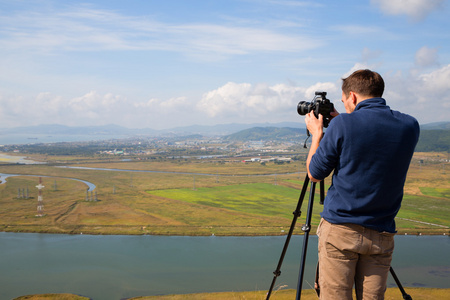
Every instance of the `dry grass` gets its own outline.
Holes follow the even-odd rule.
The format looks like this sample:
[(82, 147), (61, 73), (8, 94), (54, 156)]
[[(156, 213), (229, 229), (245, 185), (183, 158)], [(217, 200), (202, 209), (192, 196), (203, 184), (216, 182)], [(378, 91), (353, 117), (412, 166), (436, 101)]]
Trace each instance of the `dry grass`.
[[(170, 160), (163, 162), (135, 162), (85, 163), (78, 166), (155, 171), (164, 173), (124, 172), (61, 168), (45, 165), (2, 165), (2, 173), (50, 176), (42, 178), (45, 186), (43, 190), (45, 217), (36, 217), (38, 177), (20, 176), (8, 178), (7, 184), (0, 185), (0, 231), (70, 233), (115, 234), (194, 235), (277, 235), (287, 231), (292, 219), (292, 212), (296, 207), (299, 191), (304, 179), (305, 173), (289, 174), (281, 173), (305, 171), (304, 161), (281, 165), (270, 163), (265, 166), (255, 163), (246, 164), (239, 161)], [(449, 202), (450, 170), (446, 170), (443, 162), (444, 154), (418, 153), (414, 158), (406, 181), (404, 206), (400, 209), (398, 224), (400, 233), (419, 234), (440, 234), (449, 232), (448, 228), (424, 224), (428, 222), (448, 227)], [(67, 178), (78, 178), (96, 184), (98, 202), (86, 202), (86, 184)], [(18, 189), (29, 187), (30, 199), (17, 199)], [(318, 221), (321, 205), (314, 204), (313, 228)], [(166, 172), (200, 173), (213, 175), (174, 174)], [(274, 187), (264, 191), (258, 187)], [(251, 176), (251, 174), (266, 174), (266, 176)], [(306, 198), (302, 210), (306, 210)], [(53, 188), (56, 180), (57, 189)], [(235, 200), (229, 195), (235, 195)]]
[(88, 300), (91, 298), (70, 294), (43, 294), (41, 295), (31, 295), (23, 296), (16, 298), (12, 299), (15, 300)]
[[(235, 292), (213, 293), (179, 295), (156, 296), (152, 296), (131, 298), (130, 300), (151, 300), (155, 299), (162, 300), (208, 300), (212, 299), (217, 300), (261, 300), (266, 299), (266, 291), (256, 291), (254, 292)], [(406, 292), (415, 300), (443, 300), (450, 299), (450, 289), (413, 288), (406, 288)], [(270, 299), (275, 300), (288, 300), (295, 299), (296, 294), (296, 290), (289, 289), (291, 290), (282, 290), (276, 291), (271, 295)], [(402, 295), (398, 288), (389, 288), (385, 295), (385, 300), (393, 300), (402, 299)], [(301, 295), (303, 300), (314, 300), (318, 298), (314, 290), (303, 290)]]
[[(180, 295), (150, 296), (146, 296), (130, 298), (129, 300), (151, 300), (155, 299), (162, 300), (261, 300), (266, 299), (266, 291), (252, 291), (250, 292), (232, 292), (210, 293), (186, 294)], [(450, 299), (450, 289), (416, 288), (406, 288), (406, 292), (415, 300), (443, 300)], [(34, 295), (22, 296), (12, 300), (89, 300), (89, 298), (70, 294), (44, 294), (40, 295)], [(280, 289), (272, 293), (270, 299), (275, 300), (290, 300), (295, 298), (296, 294), (296, 290), (289, 289), (289, 290)], [(390, 288), (386, 290), (385, 299), (388, 300), (395, 300), (403, 298), (398, 288)], [(313, 290), (303, 290), (301, 295), (303, 300), (314, 300), (318, 298)]]

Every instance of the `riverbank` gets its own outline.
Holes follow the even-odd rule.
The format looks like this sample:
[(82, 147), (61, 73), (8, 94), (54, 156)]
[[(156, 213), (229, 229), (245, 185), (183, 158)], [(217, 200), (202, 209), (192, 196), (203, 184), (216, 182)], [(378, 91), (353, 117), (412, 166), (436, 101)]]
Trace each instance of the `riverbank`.
[[(206, 293), (182, 295), (153, 296), (147, 297), (139, 297), (128, 299), (131, 300), (156, 300), (154, 299), (163, 300), (208, 300), (212, 299), (217, 300), (262, 300), (266, 298), (267, 291), (253, 291), (251, 292), (235, 292), (213, 293)], [(443, 300), (450, 299), (450, 289), (413, 288), (405, 288), (406, 292), (415, 300)], [(273, 300), (288, 300), (295, 299), (296, 294), (296, 290), (290, 289), (288, 290), (282, 290), (274, 291), (270, 298)], [(385, 300), (393, 300), (400, 299), (402, 295), (398, 288), (388, 288), (385, 295)], [(314, 290), (302, 290), (302, 299), (307, 300), (316, 300), (318, 298)]]
[[(240, 300), (244, 299), (249, 300), (260, 300), (265, 299), (267, 291), (253, 291), (249, 292), (233, 292), (211, 293), (202, 293), (178, 295), (171, 295), (147, 296), (130, 298), (127, 300), (155, 300), (153, 299), (163, 300)], [(418, 288), (405, 288), (406, 292), (415, 300), (441, 300), (450, 299), (450, 289)], [(43, 294), (41, 295), (32, 295), (24, 296), (13, 299), (14, 300), (89, 300), (89, 298), (77, 295), (63, 294)], [(288, 290), (282, 290), (274, 291), (270, 298), (274, 300), (287, 300), (294, 299), (296, 294), (296, 290), (290, 289)], [(398, 288), (388, 288), (385, 295), (385, 300), (391, 300), (400, 299), (402, 296)], [(318, 299), (314, 291), (315, 290), (302, 290), (302, 299), (309, 300)]]
[[(245, 236), (250, 237), (255, 236), (286, 236), (290, 227), (270, 226), (175, 226), (115, 225), (62, 225), (58, 224), (48, 225), (24, 225), (0, 224), (0, 232), (28, 233), (65, 234), (72, 235), (76, 234), (99, 235), (142, 235), (165, 236)], [(439, 229), (428, 228), (416, 229), (400, 228), (396, 235), (410, 235), (414, 236), (431, 235), (442, 235), (446, 236), (450, 235), (450, 230), (445, 228)], [(298, 223), (294, 231), (294, 235), (302, 235), (303, 233), (300, 228), (303, 223)], [(316, 226), (312, 226), (310, 234), (314, 235), (316, 231)]]

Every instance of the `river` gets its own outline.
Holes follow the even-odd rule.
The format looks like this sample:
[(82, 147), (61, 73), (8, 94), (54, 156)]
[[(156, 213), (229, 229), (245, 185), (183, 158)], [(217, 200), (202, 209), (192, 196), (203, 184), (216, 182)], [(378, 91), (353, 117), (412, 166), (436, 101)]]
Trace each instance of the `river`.
[[(2, 286), (0, 290), (0, 299), (11, 299), (20, 295), (47, 293), (71, 293), (86, 296), (96, 300), (118, 300), (137, 296), (204, 292), (268, 290), (286, 237), (226, 237), (130, 236), (54, 235), (49, 234), (7, 233), (2, 232), (0, 236), (0, 281)], [(396, 236), (396, 249), (392, 265), (400, 280), (406, 289), (411, 286), (449, 288), (450, 266), (448, 255), (450, 251), (450, 241), (448, 236)], [(282, 273), (277, 280), (277, 285), (286, 285), (290, 288), (296, 288), (299, 268), (303, 236), (293, 236), (281, 269)], [(312, 283), (317, 253), (317, 236), (310, 236), (303, 287), (308, 289)], [(389, 277), (389, 286), (395, 286), (393, 279)]]
[[(38, 175), (19, 174), (8, 174), (0, 173), (0, 184), (2, 184), (6, 183), (8, 177), (21, 176), (40, 177), (50, 177), (52, 176)], [(82, 182), (88, 186), (87, 191), (93, 191), (96, 187), (96, 185), (90, 182), (84, 180), (73, 178), (64, 177), (60, 177), (58, 178), (62, 178), (74, 180)]]

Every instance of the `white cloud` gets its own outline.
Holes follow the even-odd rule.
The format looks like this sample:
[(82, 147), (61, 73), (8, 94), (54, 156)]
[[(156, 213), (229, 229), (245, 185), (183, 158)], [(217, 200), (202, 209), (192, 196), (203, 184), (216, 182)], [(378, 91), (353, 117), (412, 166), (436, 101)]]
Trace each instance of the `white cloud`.
[(438, 63), (438, 50), (435, 48), (429, 48), (426, 46), (424, 46), (417, 51), (415, 55), (415, 64), (419, 67), (423, 67), (421, 68), (437, 65)]
[(213, 117), (227, 115), (233, 115), (243, 118), (248, 116), (257, 114), (259, 115), (272, 112), (275, 108), (274, 102), (276, 102), (276, 99), (280, 99), (280, 93), (282, 89), (277, 91), (274, 89), (265, 85), (261, 84), (254, 86), (248, 83), (236, 83), (230, 82), (215, 90), (205, 93), (200, 101), (197, 105), (198, 109), (205, 112), (208, 116)]
[[(21, 126), (45, 123), (57, 123), (69, 125), (98, 125), (112, 123), (130, 127), (168, 128), (182, 125), (262, 121), (273, 122), (298, 119), (295, 109), (298, 101), (311, 101), (315, 91), (325, 91), (340, 111), (340, 74), (353, 66), (343, 77), (358, 69), (367, 68), (380, 71), (387, 82), (386, 97), (394, 109), (409, 112), (424, 122), (449, 119), (448, 78), (447, 53), (448, 41), (436, 28), (446, 28), (442, 16), (427, 20), (418, 29), (417, 24), (394, 23), (386, 28), (386, 20), (378, 18), (380, 9), (386, 14), (405, 15), (417, 21), (444, 5), (444, 1), (394, 1), (372, 0), (372, 11), (366, 2), (357, 7), (345, 5), (317, 4), (311, 1), (265, 1), (263, 5), (254, 6), (255, 1), (245, 1), (236, 6), (211, 5), (203, 11), (186, 4), (186, 14), (179, 15), (161, 4), (140, 4), (123, 10), (121, 5), (107, 5), (108, 9), (97, 9), (105, 3), (92, 0), (90, 4), (44, 1), (5, 4), (6, 9), (0, 11), (0, 112), (3, 127)], [(364, 8), (367, 15), (355, 14)], [(439, 58), (437, 48), (442, 52)]]
[(223, 86), (204, 94), (197, 106), (198, 109), (206, 113), (209, 117), (220, 118), (233, 116), (235, 121), (253, 121), (270, 120), (282, 121), (283, 120), (293, 120), (296, 115), (296, 107), (299, 101), (309, 101), (313, 98), (315, 91), (321, 91), (336, 92), (337, 88), (336, 84), (332, 83), (318, 83), (310, 87), (302, 87), (279, 84), (271, 86), (264, 84), (258, 84), (252, 85), (248, 83), (237, 83), (229, 82)]
[(115, 124), (135, 128), (151, 127), (157, 129), (183, 125), (183, 121), (190, 122), (191, 115), (196, 120), (194, 116), (197, 112), (195, 110), (195, 104), (190, 103), (186, 97), (176, 97), (163, 100), (154, 98), (146, 101), (131, 101), (127, 97), (110, 93), (102, 94), (95, 91), (91, 91), (83, 95), (69, 99), (62, 96), (49, 93), (40, 93), (36, 96), (22, 97), (0, 95), (0, 119), (11, 127), (44, 124), (62, 124), (72, 126)]
[(413, 73), (409, 75), (400, 73), (385, 75), (386, 87), (385, 98), (392, 109), (398, 110), (412, 115), (418, 119), (421, 124), (439, 121), (450, 121), (450, 87), (447, 82), (450, 82), (450, 64), (428, 73), (416, 75)]
[[(158, 129), (195, 124), (202, 124), (268, 122), (275, 122), (300, 120), (295, 108), (299, 101), (311, 101), (315, 91), (326, 91), (330, 99), (340, 111), (340, 77), (334, 82), (319, 82), (309, 86), (278, 84), (270, 85), (261, 83), (255, 84), (230, 82), (216, 89), (204, 93), (200, 100), (196, 101), (192, 98), (182, 96), (165, 99), (152, 98), (148, 100), (131, 100), (126, 96), (109, 93), (102, 94), (92, 91), (71, 99), (49, 93), (40, 93), (32, 97), (0, 95), (0, 119), (10, 126), (23, 126), (53, 123), (75, 126), (86, 125), (102, 125), (111, 123), (134, 128), (148, 127)], [(422, 123), (450, 120), (450, 64), (430, 72), (417, 74), (413, 73), (404, 74), (400, 72), (394, 73), (382, 74), (386, 82), (385, 98), (391, 108), (413, 115)], [(364, 64), (356, 64), (343, 77), (358, 69), (372, 67)]]
[(213, 53), (218, 57), (247, 54), (256, 51), (268, 52), (272, 51), (287, 52), (302, 51), (315, 48), (323, 43), (320, 39), (304, 36), (287, 34), (273, 29), (225, 24), (197, 23), (187, 23), (181, 24), (160, 22), (149, 17), (126, 16), (108, 10), (97, 10), (83, 6), (67, 7), (65, 11), (24, 11), (19, 14), (0, 14), (0, 41), (4, 49), (15, 50), (29, 49), (48, 52), (63, 50), (76, 51), (101, 51), (122, 50), (149, 51), (153, 50), (179, 52), (201, 58), (204, 54)]
[(406, 15), (415, 21), (418, 21), (423, 19), (429, 14), (433, 11), (439, 9), (445, 0), (371, 0), (371, 3), (379, 7), (381, 10), (383, 12), (390, 15)]
[[(295, 108), (298, 102), (303, 100), (310, 101), (313, 97), (315, 91), (326, 91), (330, 100), (334, 103), (338, 110), (343, 110), (340, 106), (340, 78), (335, 82), (316, 83), (308, 87), (294, 86), (280, 84), (271, 86), (263, 84), (235, 83), (230, 82), (221, 87), (205, 93), (196, 108), (204, 112), (211, 118), (244, 121), (251, 122), (255, 121), (268, 120), (269, 116), (272, 121), (289, 120), (293, 121), (296, 117)], [(385, 98), (392, 109), (410, 114), (417, 118), (422, 124), (441, 120), (450, 120), (450, 85), (450, 64), (439, 69), (426, 73), (412, 73), (404, 75), (400, 72), (395, 74), (382, 74), (386, 82)], [(357, 63), (341, 77), (346, 77), (358, 69), (371, 69), (376, 70), (378, 66)]]
[(369, 69), (375, 71), (376, 71), (375, 68), (376, 70), (375, 66), (364, 63), (356, 63), (350, 70), (343, 75), (343, 78), (345, 78), (349, 76), (354, 72), (358, 70), (365, 69)]
[(340, 96), (340, 86), (335, 83), (327, 82), (321, 83), (323, 82), (319, 82), (307, 88), (305, 92), (305, 95), (307, 98), (308, 103), (314, 96), (316, 91), (327, 92), (327, 98), (331, 98), (330, 97), (334, 99), (336, 95)]
[[(419, 81), (422, 82), (422, 87), (419, 87), (419, 90), (423, 88), (422, 95), (426, 100), (426, 101), (431, 103), (438, 102), (450, 103), (450, 84), (449, 86), (450, 78), (450, 64), (439, 69), (429, 73), (419, 76)], [(432, 95), (437, 98), (430, 99), (430, 95)], [(450, 116), (447, 117), (450, 119)]]

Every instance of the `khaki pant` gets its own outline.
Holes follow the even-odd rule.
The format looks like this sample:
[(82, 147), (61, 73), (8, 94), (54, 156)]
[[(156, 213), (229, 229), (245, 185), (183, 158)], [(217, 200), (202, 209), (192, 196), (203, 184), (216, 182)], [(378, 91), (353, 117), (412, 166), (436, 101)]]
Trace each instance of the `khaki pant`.
[(394, 233), (380, 232), (357, 225), (353, 224), (331, 224), (322, 218), (317, 233), (319, 237), (319, 269), (318, 267), (319, 277), (320, 299), (331, 300), (341, 300), (352, 299), (352, 293), (353, 285), (355, 285), (357, 299), (369, 300), (384, 299), (384, 295), (394, 247)]

